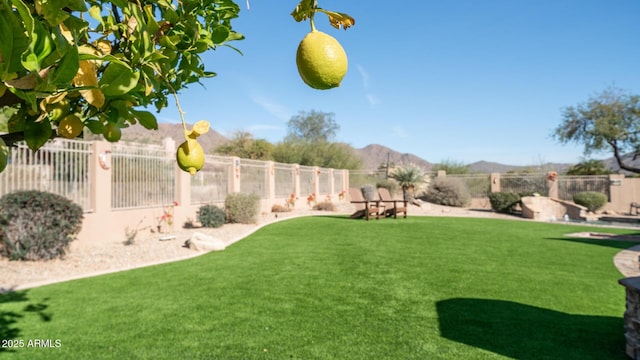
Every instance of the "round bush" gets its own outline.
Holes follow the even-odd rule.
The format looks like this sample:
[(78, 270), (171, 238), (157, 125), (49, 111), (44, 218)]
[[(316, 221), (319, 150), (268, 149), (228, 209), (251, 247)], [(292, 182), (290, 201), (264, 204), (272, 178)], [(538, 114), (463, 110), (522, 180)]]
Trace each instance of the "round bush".
[(509, 192), (495, 192), (489, 194), (489, 199), (493, 210), (499, 213), (503, 213), (508, 214), (514, 212), (516, 207), (519, 203), (521, 199), (521, 195)]
[(432, 203), (448, 206), (461, 207), (468, 206), (471, 202), (471, 197), (465, 184), (457, 179), (445, 178), (435, 178), (430, 184), (425, 196), (426, 200)]
[(608, 200), (606, 195), (602, 193), (596, 192), (581, 192), (574, 195), (573, 200), (576, 204), (586, 207), (589, 211), (593, 212), (601, 208), (606, 204)]
[(247, 224), (256, 223), (260, 207), (260, 198), (257, 194), (251, 193), (252, 194), (242, 193), (232, 193), (227, 195), (225, 202), (225, 209), (228, 223), (236, 223)]
[(197, 212), (197, 217), (202, 226), (205, 227), (217, 228), (222, 226), (225, 222), (226, 218), (224, 210), (214, 205), (202, 205)]
[(0, 255), (11, 260), (46, 260), (64, 256), (68, 248), (69, 243), (74, 240), (81, 229), (83, 217), (83, 212), (81, 207), (70, 200), (59, 195), (40, 191), (20, 191), (8, 194), (0, 198)]

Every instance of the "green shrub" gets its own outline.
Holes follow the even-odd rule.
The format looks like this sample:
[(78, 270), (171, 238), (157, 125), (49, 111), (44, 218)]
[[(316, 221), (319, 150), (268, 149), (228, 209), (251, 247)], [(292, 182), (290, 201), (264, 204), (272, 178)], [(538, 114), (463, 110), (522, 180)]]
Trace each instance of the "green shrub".
[(602, 193), (596, 192), (592, 192), (588, 191), (586, 192), (581, 192), (574, 195), (573, 200), (576, 204), (586, 207), (589, 211), (593, 212), (601, 208), (606, 204), (608, 200), (606, 195)]
[(521, 195), (509, 192), (494, 192), (489, 194), (489, 199), (493, 210), (499, 213), (514, 213), (516, 206), (520, 203)]
[(203, 227), (217, 228), (222, 226), (225, 222), (226, 218), (224, 210), (214, 205), (202, 205), (197, 212), (197, 217), (199, 221)]
[(4, 195), (0, 200), (0, 256), (7, 257), (11, 260), (46, 260), (64, 256), (71, 241), (75, 240), (81, 229), (83, 217), (82, 208), (68, 199), (55, 194), (38, 191), (20, 191)]
[(260, 204), (260, 198), (257, 194), (251, 193), (252, 194), (242, 193), (232, 193), (227, 195), (225, 200), (226, 218), (229, 223), (236, 223), (249, 224), (257, 222), (257, 216), (259, 212)]
[(327, 201), (323, 201), (318, 203), (313, 206), (313, 210), (328, 211), (335, 211), (335, 205), (331, 202)]
[(463, 207), (468, 206), (471, 202), (471, 197), (465, 183), (457, 179), (449, 178), (435, 178), (430, 184), (428, 189), (425, 195), (425, 199), (429, 202), (441, 205), (459, 207)]

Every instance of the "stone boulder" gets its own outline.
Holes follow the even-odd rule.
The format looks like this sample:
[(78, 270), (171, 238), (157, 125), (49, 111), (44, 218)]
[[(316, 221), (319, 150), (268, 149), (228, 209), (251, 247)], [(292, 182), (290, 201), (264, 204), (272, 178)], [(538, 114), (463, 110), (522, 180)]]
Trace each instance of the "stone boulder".
[(224, 241), (215, 238), (209, 235), (204, 234), (199, 232), (195, 232), (191, 235), (190, 239), (185, 242), (185, 246), (192, 250), (199, 251), (220, 251), (225, 249), (226, 245)]

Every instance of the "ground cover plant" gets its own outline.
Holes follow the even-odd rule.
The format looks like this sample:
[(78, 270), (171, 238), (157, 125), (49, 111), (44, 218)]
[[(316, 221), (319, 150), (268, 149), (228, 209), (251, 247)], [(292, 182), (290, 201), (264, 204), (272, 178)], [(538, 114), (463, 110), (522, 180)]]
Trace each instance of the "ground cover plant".
[[(0, 295), (0, 334), (3, 339), (48, 339), (59, 348), (2, 348), (4, 359), (110, 359), (114, 358), (195, 359), (547, 359), (625, 359), (623, 330), (624, 290), (616, 281), (622, 277), (613, 264), (613, 255), (631, 243), (568, 238), (563, 235), (578, 231), (604, 231), (580, 226), (505, 220), (433, 217), (413, 217), (398, 220), (360, 221), (337, 216), (296, 218), (269, 225), (224, 251), (189, 260)], [(605, 229), (619, 234), (630, 231)]]

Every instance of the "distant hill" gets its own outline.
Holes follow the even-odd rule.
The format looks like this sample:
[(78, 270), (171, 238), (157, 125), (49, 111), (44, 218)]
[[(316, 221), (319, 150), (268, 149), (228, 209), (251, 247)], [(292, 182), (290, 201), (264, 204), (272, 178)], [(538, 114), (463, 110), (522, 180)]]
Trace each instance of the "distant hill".
[[(122, 129), (122, 141), (129, 142), (160, 144), (164, 138), (169, 137), (176, 141), (176, 146), (184, 141), (183, 129), (181, 124), (158, 123), (158, 131), (150, 131), (139, 125), (132, 126)], [(213, 153), (213, 149), (228, 141), (228, 139), (213, 129), (210, 129), (208, 133), (200, 136), (198, 140), (206, 153)], [(193, 124), (188, 124), (189, 127)]]
[(483, 161), (480, 161), (469, 164), (468, 165), (471, 172), (488, 173), (506, 173), (510, 171), (515, 171), (519, 170), (524, 167), (518, 166), (506, 165), (494, 162)]
[[(398, 165), (412, 163), (418, 165), (426, 171), (430, 171), (434, 164), (413, 154), (398, 152), (383, 145), (372, 144), (359, 149), (354, 149), (355, 153), (362, 161), (363, 169), (377, 169), (382, 164), (386, 164), (387, 160), (393, 165)], [(129, 142), (160, 144), (164, 138), (170, 137), (176, 141), (176, 145), (181, 144), (183, 137), (182, 124), (159, 123), (157, 131), (149, 131), (139, 125), (131, 126), (122, 130), (122, 141)], [(533, 170), (531, 166), (515, 166), (486, 161), (478, 161), (468, 165), (471, 172), (490, 173), (504, 173), (512, 171)], [(230, 140), (211, 128), (208, 133), (199, 137), (199, 141), (206, 153), (213, 153), (213, 149)], [(539, 166), (540, 171), (555, 170), (561, 172), (565, 171), (572, 164), (546, 164)], [(620, 169), (613, 158), (604, 160), (606, 166), (614, 170)], [(640, 168), (640, 157), (631, 163)]]
[(478, 161), (468, 165), (471, 172), (480, 173), (503, 173), (523, 171), (525, 170), (530, 171), (537, 172), (556, 171), (560, 173), (566, 172), (567, 170), (572, 164), (556, 163), (549, 163), (532, 166), (521, 166), (507, 165), (494, 162)]
[(407, 153), (400, 153), (385, 146), (376, 144), (372, 144), (360, 149), (355, 149), (356, 155), (362, 159), (363, 169), (377, 169), (382, 164), (386, 164), (387, 160), (392, 164), (399, 165), (404, 164), (413, 163), (421, 167), (427, 171), (431, 170), (432, 164), (425, 160), (415, 155)]
[[(615, 172), (619, 172), (626, 174), (631, 174), (631, 173), (623, 170), (621, 171), (619, 166), (614, 156), (609, 158), (602, 161), (605, 167)], [(633, 167), (640, 168), (640, 155), (634, 160), (634, 154), (633, 153), (622, 156), (623, 163)]]

